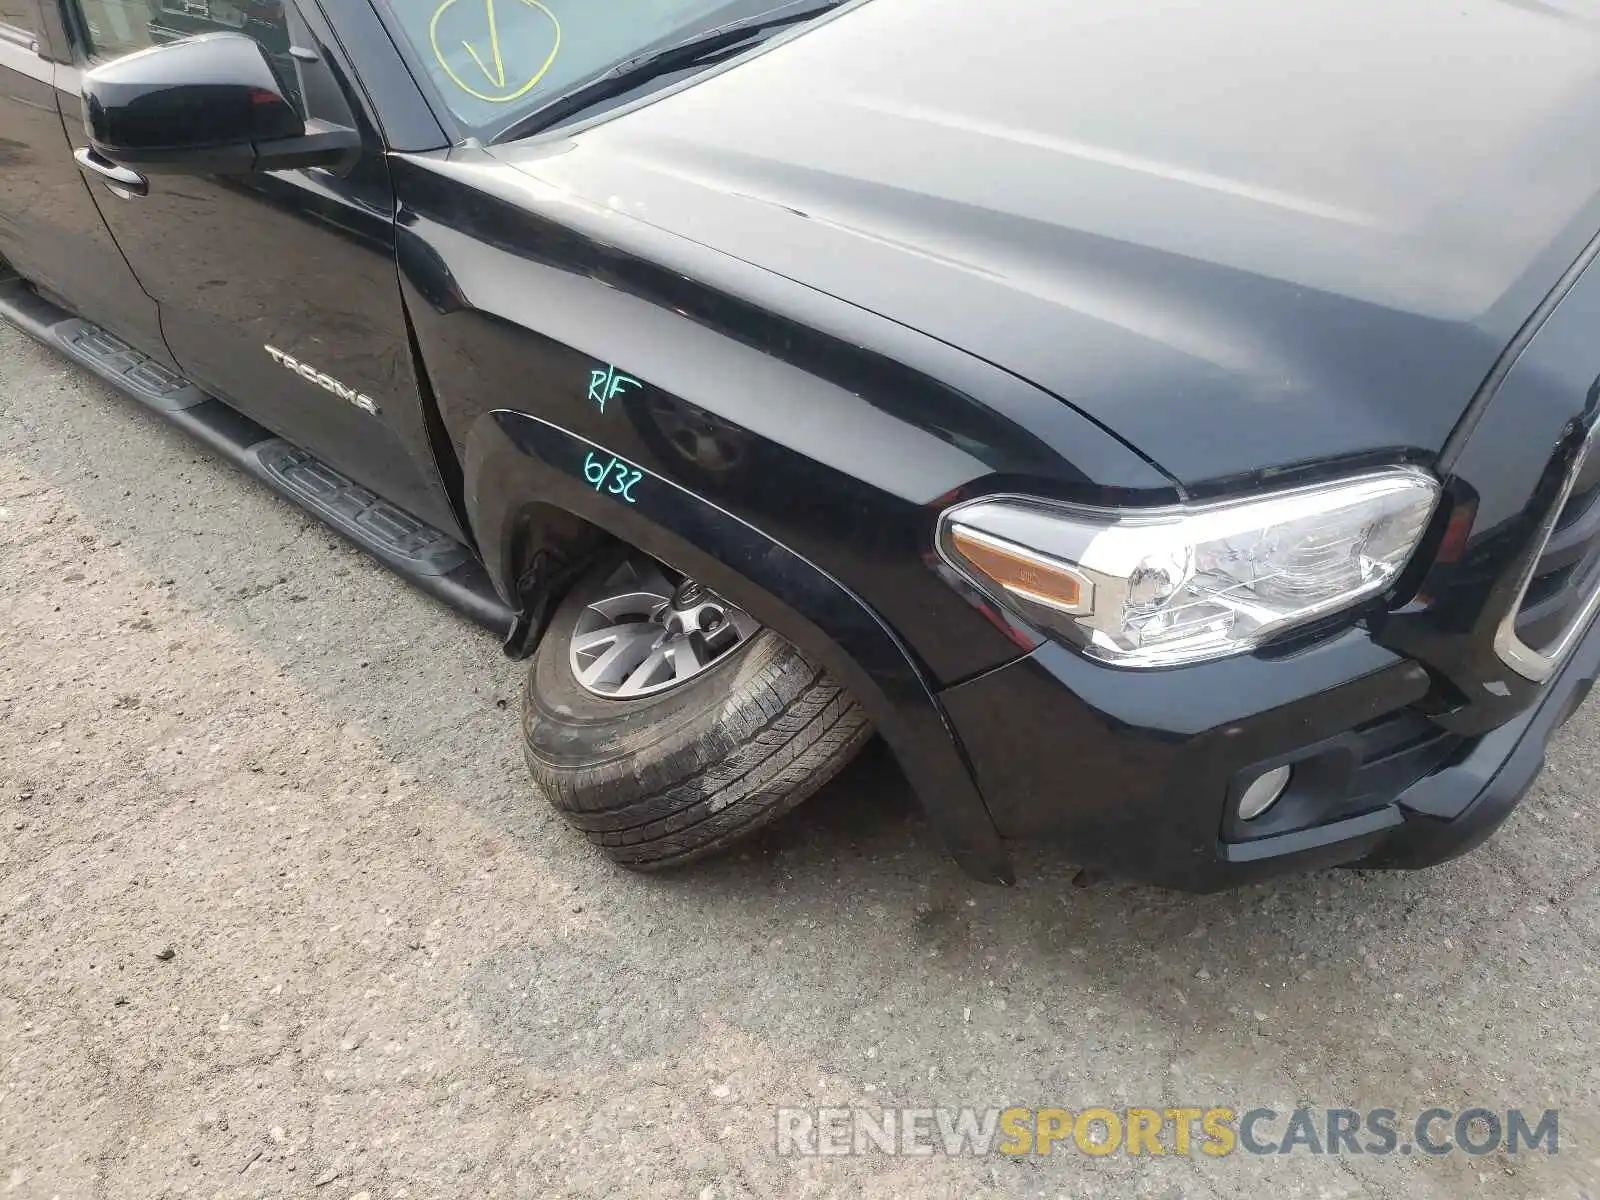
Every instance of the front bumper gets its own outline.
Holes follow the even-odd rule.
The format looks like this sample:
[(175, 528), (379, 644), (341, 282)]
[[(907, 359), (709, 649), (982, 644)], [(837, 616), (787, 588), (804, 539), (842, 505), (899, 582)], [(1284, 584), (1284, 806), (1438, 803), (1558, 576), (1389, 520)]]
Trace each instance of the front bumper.
[[(1545, 744), (1587, 695), (1600, 669), (1599, 622), (1591, 627), (1534, 705), (1482, 737), (1456, 737), (1434, 728), (1413, 707), (1429, 693), (1429, 676), (1420, 665), (1374, 644), (1358, 629), (1319, 647), (1276, 660), (1248, 657), (1158, 674), (1107, 670), (1050, 643), (1019, 661), (947, 690), (941, 697), (999, 830), (1006, 839), (1057, 841), (1075, 861), (1119, 876), (1189, 891), (1214, 891), (1285, 873), (1335, 866), (1422, 867), (1449, 859), (1480, 845), (1509, 814), (1543, 766)], [(1280, 762), (1295, 762), (1297, 781), (1261, 822), (1264, 833), (1229, 821), (1242, 779)]]
[[(1285, 872), (1339, 865), (1421, 867), (1464, 853), (1485, 839), (1513, 809), (1538, 773), (1549, 737), (1584, 699), (1600, 669), (1600, 625), (1593, 619), (1553, 676), (1521, 667), (1506, 655), (1505, 631), (1545, 652), (1582, 625), (1600, 581), (1600, 396), (1594, 331), (1600, 327), (1600, 281), (1585, 274), (1585, 257), (1518, 336), (1431, 464), (1445, 488), (1440, 510), (1416, 557), (1426, 569), (1360, 622), (1294, 653), (1246, 655), (1164, 671), (1108, 669), (1049, 641), (1020, 660), (947, 690), (940, 697), (1001, 837), (1063, 841), (1074, 860), (1115, 874), (1188, 890), (1214, 890)], [(1295, 768), (1283, 797), (1253, 822), (1236, 820), (1239, 795), (1260, 774), (1286, 764)]]

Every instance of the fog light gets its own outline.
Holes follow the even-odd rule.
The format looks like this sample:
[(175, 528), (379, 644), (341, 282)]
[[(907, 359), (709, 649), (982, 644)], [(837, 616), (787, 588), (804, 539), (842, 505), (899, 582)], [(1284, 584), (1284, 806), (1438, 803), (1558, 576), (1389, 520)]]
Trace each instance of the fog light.
[(1260, 776), (1250, 784), (1239, 801), (1238, 814), (1241, 821), (1249, 821), (1258, 817), (1268, 810), (1281, 796), (1286, 789), (1292, 775), (1292, 766), (1285, 765), (1273, 769)]

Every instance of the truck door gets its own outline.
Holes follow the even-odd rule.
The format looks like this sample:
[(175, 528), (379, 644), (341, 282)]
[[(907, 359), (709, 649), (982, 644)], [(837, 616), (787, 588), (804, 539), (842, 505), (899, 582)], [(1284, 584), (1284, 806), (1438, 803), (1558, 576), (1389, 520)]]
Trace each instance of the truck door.
[[(305, 115), (360, 130), (365, 148), (353, 169), (339, 174), (321, 168), (245, 176), (151, 175), (132, 190), (117, 183), (117, 170), (89, 155), (85, 175), (107, 223), (141, 284), (157, 302), (168, 347), (188, 378), (349, 478), (455, 538), (462, 534), (438, 471), (413, 364), (395, 260), (395, 204), (381, 137), (359, 94), (345, 85), (351, 77), (317, 11), (297, 9), (292, 0), (62, 0), (80, 68), (193, 34), (220, 31), (243, 32), (263, 44), (288, 95)], [(77, 71), (58, 74), (59, 100), (74, 147), (85, 147)]]
[(141, 288), (105, 227), (94, 201), (75, 165), (56, 103), (54, 81), (59, 66), (50, 60), (50, 47), (41, 40), (41, 15), (33, 0), (0, 0), (0, 257), (16, 273), (60, 299), (81, 316), (112, 331), (150, 355), (167, 362), (154, 302)]

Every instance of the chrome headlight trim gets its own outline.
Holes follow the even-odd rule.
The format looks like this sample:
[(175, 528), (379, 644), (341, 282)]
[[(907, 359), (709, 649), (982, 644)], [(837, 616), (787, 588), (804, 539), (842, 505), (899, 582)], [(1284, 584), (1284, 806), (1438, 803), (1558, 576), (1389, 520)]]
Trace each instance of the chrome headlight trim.
[[(1248, 652), (1284, 633), (1368, 600), (1393, 584), (1414, 555), (1438, 506), (1441, 486), (1431, 473), (1413, 466), (1395, 466), (1269, 492), (1198, 504), (1140, 508), (1096, 508), (1012, 493), (983, 496), (954, 506), (941, 515), (937, 548), (944, 563), (984, 594), (1067, 641), (1088, 657), (1116, 666), (1148, 669), (1206, 661)], [(1058, 565), (1090, 581), (1093, 613), (1079, 617), (1027, 601), (986, 574), (951, 544), (957, 526), (982, 535), (1013, 553)]]

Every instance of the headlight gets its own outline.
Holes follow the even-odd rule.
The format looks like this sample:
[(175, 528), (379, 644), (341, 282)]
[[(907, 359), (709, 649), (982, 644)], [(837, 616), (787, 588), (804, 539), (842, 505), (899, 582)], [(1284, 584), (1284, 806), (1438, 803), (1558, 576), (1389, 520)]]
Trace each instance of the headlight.
[(1079, 646), (1088, 656), (1124, 667), (1161, 667), (1216, 658), (1253, 649), (1271, 638), (1380, 593), (1398, 576), (1414, 550), (1438, 501), (1439, 485), (1419, 469), (1396, 467), (1328, 484), (1213, 504), (1142, 510), (1101, 510), (1024, 497), (989, 497), (949, 509), (940, 520), (940, 550), (945, 560), (990, 596)]

